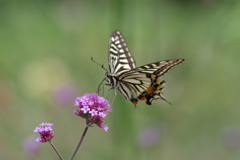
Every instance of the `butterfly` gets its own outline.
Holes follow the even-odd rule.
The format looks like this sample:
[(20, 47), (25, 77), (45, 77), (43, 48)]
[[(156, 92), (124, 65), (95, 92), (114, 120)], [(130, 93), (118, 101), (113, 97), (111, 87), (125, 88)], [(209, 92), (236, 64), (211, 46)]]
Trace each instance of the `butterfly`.
[(151, 105), (153, 100), (161, 99), (167, 101), (163, 96), (163, 90), (165, 81), (160, 78), (173, 67), (183, 62), (186, 59), (176, 59), (161, 61), (144, 65), (136, 68), (136, 62), (129, 50), (123, 36), (120, 31), (116, 30), (111, 35), (109, 43), (108, 57), (109, 67), (110, 73), (106, 72), (105, 80), (107, 80), (109, 86), (118, 90), (123, 97), (130, 100), (135, 106), (138, 104), (138, 100), (147, 102), (145, 104)]

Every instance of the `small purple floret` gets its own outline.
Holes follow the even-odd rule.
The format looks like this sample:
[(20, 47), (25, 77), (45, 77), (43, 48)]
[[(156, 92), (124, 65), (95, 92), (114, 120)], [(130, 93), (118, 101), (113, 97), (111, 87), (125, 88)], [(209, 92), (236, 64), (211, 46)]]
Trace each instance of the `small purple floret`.
[(82, 113), (88, 113), (89, 110), (90, 112), (90, 108), (87, 106), (85, 106), (82, 108), (80, 109), (84, 112)]

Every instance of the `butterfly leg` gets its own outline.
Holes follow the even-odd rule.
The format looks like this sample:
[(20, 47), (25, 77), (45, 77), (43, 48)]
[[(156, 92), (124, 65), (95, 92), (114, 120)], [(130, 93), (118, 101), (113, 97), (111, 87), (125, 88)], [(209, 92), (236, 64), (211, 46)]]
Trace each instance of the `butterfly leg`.
[(106, 85), (102, 85), (102, 98), (104, 95), (104, 86)]
[[(111, 103), (111, 107), (112, 106), (117, 94), (116, 91), (116, 89), (114, 89), (114, 94), (115, 92), (113, 99)], [(113, 89), (113, 88), (112, 87), (112, 89)]]
[(109, 94), (110, 96), (110, 92), (113, 88), (113, 87), (109, 89), (108, 88), (108, 93), (106, 97), (108, 100)]
[(110, 91), (113, 89), (115, 89), (115, 93), (113, 99), (111, 103), (111, 107), (115, 99), (116, 95), (116, 89), (114, 87), (110, 87), (112, 88), (108, 89), (108, 93), (106, 97), (107, 100), (110, 94)]
[(104, 78), (99, 85), (97, 90), (96, 93), (100, 93), (99, 92), (101, 89), (100, 88), (102, 84), (106, 79)]

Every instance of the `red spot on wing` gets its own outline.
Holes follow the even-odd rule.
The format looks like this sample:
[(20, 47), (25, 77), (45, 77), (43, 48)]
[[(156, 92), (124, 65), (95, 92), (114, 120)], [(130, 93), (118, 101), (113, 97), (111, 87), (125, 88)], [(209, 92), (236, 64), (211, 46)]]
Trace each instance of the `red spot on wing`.
[(133, 101), (133, 104), (136, 105), (138, 104), (138, 101)]
[(144, 97), (141, 97), (140, 100), (142, 101), (146, 101), (148, 100)]

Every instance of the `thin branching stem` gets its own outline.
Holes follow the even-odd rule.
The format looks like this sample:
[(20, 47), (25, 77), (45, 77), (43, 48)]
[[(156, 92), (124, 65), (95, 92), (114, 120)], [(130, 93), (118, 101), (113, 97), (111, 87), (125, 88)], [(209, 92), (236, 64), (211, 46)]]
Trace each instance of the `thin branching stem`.
[(87, 118), (86, 121), (86, 126), (80, 139), (73, 153), (70, 158), (70, 160), (73, 160), (75, 156), (78, 151), (78, 150), (80, 147), (87, 132), (89, 126), (89, 122)]
[(53, 149), (54, 149), (55, 152), (58, 156), (60, 160), (64, 160), (58, 151), (55, 147), (53, 143), (50, 141), (48, 141)]

